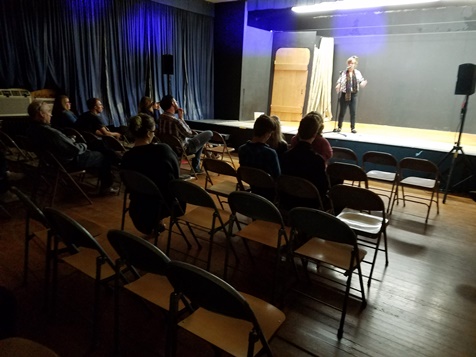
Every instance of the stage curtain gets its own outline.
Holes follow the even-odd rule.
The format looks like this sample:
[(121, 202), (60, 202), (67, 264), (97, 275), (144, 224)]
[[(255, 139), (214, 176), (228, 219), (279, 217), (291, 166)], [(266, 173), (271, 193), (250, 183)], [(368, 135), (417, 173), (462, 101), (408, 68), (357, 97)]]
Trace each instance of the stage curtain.
[(325, 120), (332, 120), (332, 115), (331, 92), (333, 87), (332, 82), (333, 61), (334, 47), (334, 38), (321, 38), (319, 49), (315, 45), (314, 50), (313, 61), (308, 101), (307, 106), (307, 112), (316, 111), (322, 114)]
[(175, 74), (171, 76), (172, 92), (184, 109), (187, 119), (194, 120), (213, 117), (213, 17), (183, 10), (148, 0), (1, 0), (0, 5), (0, 29), (2, 33), (0, 44), (0, 88), (20, 87), (33, 91), (45, 88), (54, 89), (59, 93), (67, 93), (79, 113), (86, 111), (86, 100), (91, 97), (99, 97), (106, 107), (103, 116), (108, 125), (126, 125), (127, 118), (137, 113), (138, 100), (145, 94), (157, 100), (168, 93), (166, 76), (162, 75), (161, 54), (173, 54)]

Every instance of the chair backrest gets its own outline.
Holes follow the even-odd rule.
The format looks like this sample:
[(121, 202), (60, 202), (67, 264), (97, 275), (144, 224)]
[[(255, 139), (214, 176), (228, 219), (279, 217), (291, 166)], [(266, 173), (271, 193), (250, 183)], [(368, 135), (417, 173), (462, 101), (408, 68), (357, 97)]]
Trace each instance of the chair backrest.
[(174, 196), (180, 201), (191, 204), (196, 206), (207, 207), (217, 210), (217, 208), (213, 199), (205, 189), (197, 185), (187, 181), (177, 179), (172, 181), (168, 184)]
[(235, 177), (237, 177), (237, 173), (235, 169), (228, 163), (224, 161), (215, 159), (207, 158), (206, 157), (203, 161), (203, 166), (207, 173), (210, 172), (216, 173), (221, 175), (225, 175)]
[(240, 213), (255, 220), (259, 220), (271, 222), (279, 224), (284, 228), (284, 222), (281, 214), (276, 206), (272, 202), (261, 196), (250, 192), (242, 191), (237, 191), (230, 193), (228, 200), (229, 205), (233, 214)]
[(121, 170), (120, 175), (121, 179), (126, 187), (126, 191), (129, 193), (133, 193), (142, 195), (146, 195), (156, 197), (162, 200), (164, 199), (160, 190), (157, 186), (151, 179), (144, 175), (136, 171), (128, 170)]
[(223, 137), (220, 133), (216, 131), (212, 131), (212, 138), (208, 141), (211, 143), (219, 144), (225, 146), (227, 146), (226, 142)]
[(68, 248), (74, 252), (78, 248), (82, 247), (97, 250), (103, 257), (107, 257), (110, 265), (114, 266), (112, 261), (104, 250), (94, 237), (82, 226), (72, 218), (58, 210), (50, 207), (44, 208), (44, 213), (54, 232)]
[(354, 164), (339, 162), (333, 162), (327, 166), (326, 170), (327, 174), (330, 179), (357, 182), (364, 182), (366, 188), (368, 188), (368, 180), (366, 172), (359, 166)]
[(198, 306), (210, 311), (232, 317), (252, 322), (254, 325), (258, 326), (256, 318), (248, 303), (243, 296), (230, 285), (223, 280), (201, 268), (184, 262), (176, 261), (171, 261), (168, 265), (167, 276), (175, 291), (184, 295), (188, 298), (193, 306)]
[(83, 137), (88, 145), (97, 145), (97, 141), (101, 141), (101, 139), (93, 133), (86, 131), (82, 131), (81, 133)]
[(397, 159), (393, 155), (389, 153), (382, 152), (376, 151), (368, 151), (363, 154), (362, 159), (362, 166), (365, 171), (369, 169), (367, 164), (371, 164), (379, 166), (385, 166), (393, 169), (391, 170), (396, 172), (398, 163)]
[(166, 144), (171, 147), (178, 157), (179, 158), (181, 158), (185, 153), (186, 152), (182, 143), (178, 138), (174, 136), (169, 134), (159, 133), (157, 136), (158, 140), (163, 143)]
[(329, 197), (333, 206), (339, 208), (348, 208), (356, 210), (369, 211), (381, 211), (385, 217), (385, 206), (381, 197), (371, 190), (354, 186), (342, 185), (334, 185), (329, 191)]
[(87, 143), (86, 139), (83, 136), (79, 131), (73, 128), (67, 127), (60, 130), (67, 136), (70, 137), (74, 136), (75, 138), (75, 142), (80, 143)]
[(415, 158), (411, 157), (406, 157), (399, 161), (398, 165), (400, 173), (404, 176), (406, 170), (410, 170), (414, 174), (417, 172), (424, 173), (428, 174), (437, 179), (439, 176), (439, 170), (437, 166), (432, 162), (426, 159)]
[(108, 240), (123, 262), (128, 265), (146, 272), (162, 275), (166, 274), (167, 267), (170, 260), (161, 250), (151, 243), (144, 239), (127, 232), (119, 230), (109, 230), (107, 236)]
[(126, 150), (122, 143), (114, 137), (112, 136), (103, 136), (102, 139), (106, 147), (114, 151), (123, 152), (127, 151)]
[(240, 166), (237, 171), (237, 175), (240, 182), (245, 182), (251, 186), (267, 189), (275, 189), (275, 181), (270, 174), (263, 170), (251, 167), (244, 166)]
[(10, 191), (17, 195), (20, 200), (23, 204), (27, 211), (28, 217), (42, 224), (45, 228), (49, 228), (50, 225), (46, 217), (41, 209), (26, 195), (22, 191), (16, 187), (10, 187)]
[(357, 248), (357, 239), (355, 234), (349, 226), (331, 214), (316, 209), (299, 207), (292, 209), (289, 213), (289, 219), (293, 232), (296, 230), (301, 234), (308, 238), (315, 237), (334, 242), (351, 245), (352, 247)]
[(356, 154), (352, 149), (343, 147), (332, 147), (333, 153), (332, 157), (330, 161), (332, 162), (341, 161), (349, 162), (358, 165), (358, 158)]
[(26, 152), (24, 152), (10, 136), (4, 132), (0, 130), (0, 144), (3, 144), (4, 148), (6, 152), (12, 155), (17, 155), (17, 159), (27, 160), (31, 159)]
[(281, 175), (277, 180), (277, 185), (278, 199), (280, 207), (288, 210), (295, 207), (307, 207), (319, 209), (323, 209), (323, 206), (320, 194), (314, 184), (304, 178), (287, 175)]

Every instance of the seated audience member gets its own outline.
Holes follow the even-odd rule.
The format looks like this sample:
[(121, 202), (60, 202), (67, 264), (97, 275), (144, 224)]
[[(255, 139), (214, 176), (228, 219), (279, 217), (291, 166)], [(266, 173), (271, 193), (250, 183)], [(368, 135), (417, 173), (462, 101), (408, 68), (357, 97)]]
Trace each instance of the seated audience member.
[[(324, 122), (322, 116), (318, 113), (313, 111), (305, 115), (315, 115), (316, 119), (318, 120), (319, 126), (318, 132), (316, 137), (312, 143), (312, 149), (323, 157), (327, 165), (328, 160), (332, 157), (333, 153), (332, 148), (330, 144), (327, 139), (322, 136), (322, 132), (324, 128)], [(299, 134), (294, 136), (291, 140), (291, 147), (295, 147), (299, 141)]]
[[(129, 119), (129, 131), (135, 137), (134, 147), (124, 154), (122, 162), (122, 168), (139, 172), (151, 179), (157, 186), (161, 192), (169, 208), (173, 208), (174, 197), (168, 187), (170, 181), (179, 177), (179, 165), (176, 155), (168, 145), (160, 143), (152, 143), (154, 137), (155, 125), (154, 119), (148, 115), (142, 113)], [(161, 211), (159, 217), (159, 210), (160, 206), (155, 198), (144, 196), (137, 197), (131, 195), (131, 199), (129, 212), (136, 228), (144, 234), (150, 234), (155, 226), (156, 220), (170, 216), (170, 211)], [(183, 211), (185, 212), (185, 206), (182, 206)]]
[(111, 171), (111, 158), (101, 152), (88, 150), (87, 145), (83, 143), (76, 143), (71, 139), (58, 130), (51, 127), (50, 123), (51, 119), (51, 111), (47, 103), (39, 101), (34, 101), (28, 107), (28, 113), (31, 119), (31, 124), (27, 131), (27, 135), (32, 145), (37, 151), (48, 150), (67, 168), (76, 169), (82, 169), (95, 168), (99, 169), (99, 176), (101, 184), (100, 189), (100, 194), (108, 194), (117, 193), (117, 188), (112, 188), (113, 178)]
[(263, 114), (256, 119), (253, 129), (253, 136), (251, 140), (239, 147), (239, 160), (240, 166), (246, 166), (260, 169), (265, 171), (270, 174), (273, 178), (277, 178), (281, 173), (280, 165), (276, 151), (269, 146), (267, 142), (275, 129), (275, 122), (268, 116)]
[(316, 137), (321, 126), (322, 117), (317, 112), (310, 112), (300, 122), (298, 130), (298, 134), (299, 140), (297, 144), (283, 155), (282, 164), (282, 173), (288, 175), (300, 177), (306, 179), (314, 184), (318, 190), (325, 206), (327, 207), (327, 201), (328, 181), (326, 173), (326, 167), (325, 162), (321, 155), (317, 154), (312, 148), (312, 144)]
[(142, 97), (139, 103), (138, 113), (141, 114), (146, 114), (152, 116), (156, 124), (158, 127), (158, 123), (160, 114), (159, 108), (160, 110), (160, 105), (158, 102), (154, 102), (150, 97), (146, 96)]
[(61, 95), (56, 97), (54, 102), (52, 114), (53, 114), (51, 121), (51, 126), (57, 129), (69, 128), (73, 128), (77, 120), (77, 116), (71, 111), (71, 103), (67, 95)]
[(88, 111), (81, 114), (76, 123), (76, 128), (81, 131), (85, 131), (90, 132), (98, 136), (112, 136), (116, 138), (120, 140), (121, 134), (117, 132), (111, 132), (103, 122), (99, 116), (99, 114), (103, 112), (104, 107), (100, 99), (96, 98), (89, 98), (87, 102)]
[(275, 150), (278, 156), (278, 159), (281, 160), (282, 156), (288, 149), (288, 144), (285, 139), (283, 134), (282, 134), (280, 121), (279, 117), (273, 115), (271, 118), (274, 122), (275, 124), (275, 128), (267, 142), (268, 145)]
[(204, 146), (212, 137), (213, 133), (209, 130), (196, 134), (193, 132), (185, 121), (183, 115), (183, 109), (179, 107), (175, 99), (170, 95), (165, 95), (160, 102), (160, 106), (164, 112), (159, 116), (159, 133), (175, 136), (183, 143), (187, 154), (196, 154), (192, 161), (193, 170), (198, 173), (201, 172), (200, 163), (201, 154)]

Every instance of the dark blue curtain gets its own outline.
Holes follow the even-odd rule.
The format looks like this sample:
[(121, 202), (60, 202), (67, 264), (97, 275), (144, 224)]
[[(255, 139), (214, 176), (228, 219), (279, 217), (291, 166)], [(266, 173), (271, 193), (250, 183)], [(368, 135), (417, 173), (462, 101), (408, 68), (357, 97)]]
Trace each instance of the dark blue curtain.
[(79, 113), (86, 110), (86, 100), (91, 97), (100, 97), (105, 106), (104, 118), (112, 125), (124, 125), (129, 116), (136, 114), (139, 98), (146, 94), (158, 100), (168, 92), (167, 76), (162, 75), (162, 54), (173, 54), (174, 73), (171, 77), (172, 93), (184, 109), (187, 119), (194, 120), (213, 117), (213, 18), (146, 0), (1, 0), (0, 8), (0, 88), (23, 87), (31, 91), (47, 88), (66, 94), (72, 99)]

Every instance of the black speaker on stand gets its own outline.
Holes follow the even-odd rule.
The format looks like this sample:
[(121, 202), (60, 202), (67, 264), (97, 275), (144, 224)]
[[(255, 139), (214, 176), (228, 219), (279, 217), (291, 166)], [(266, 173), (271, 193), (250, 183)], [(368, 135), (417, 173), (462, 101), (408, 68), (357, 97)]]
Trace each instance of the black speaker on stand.
[(167, 75), (167, 87), (168, 93), (166, 94), (172, 95), (171, 75), (173, 75), (173, 55), (169, 54), (163, 54), (162, 57), (162, 73), (163, 75)]
[[(461, 137), (463, 132), (469, 97), (471, 95), (475, 92), (476, 80), (476, 64), (466, 63), (459, 66), (455, 91), (455, 95), (465, 95), (461, 108), (460, 117), (460, 128), (457, 141), (453, 147), (440, 162), (439, 165), (451, 155), (453, 155), (442, 202), (445, 203), (448, 191), (451, 185), (451, 181), (454, 168), (459, 153), (461, 153), (466, 164), (470, 168), (470, 172), (474, 172), (469, 161), (464, 153), (461, 143)], [(474, 176), (470, 175), (452, 186), (453, 187), (460, 185)]]

